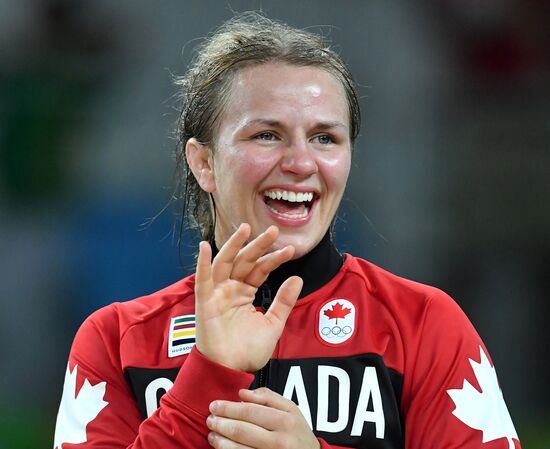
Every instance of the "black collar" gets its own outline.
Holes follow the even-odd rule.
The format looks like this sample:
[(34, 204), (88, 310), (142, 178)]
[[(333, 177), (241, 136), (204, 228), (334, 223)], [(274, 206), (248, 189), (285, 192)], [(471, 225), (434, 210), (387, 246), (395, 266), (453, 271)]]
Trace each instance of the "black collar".
[[(300, 276), (305, 281), (299, 297), (299, 299), (319, 289), (334, 277), (342, 266), (344, 259), (343, 255), (339, 253), (332, 240), (330, 229), (315, 248), (305, 255), (300, 258), (290, 261), (282, 265), (272, 272), (262, 286), (258, 290), (254, 302), (254, 306), (261, 306), (266, 310), (269, 306), (274, 298), (277, 291), (285, 280), (294, 275)], [(217, 254), (218, 250), (213, 244), (213, 257)]]

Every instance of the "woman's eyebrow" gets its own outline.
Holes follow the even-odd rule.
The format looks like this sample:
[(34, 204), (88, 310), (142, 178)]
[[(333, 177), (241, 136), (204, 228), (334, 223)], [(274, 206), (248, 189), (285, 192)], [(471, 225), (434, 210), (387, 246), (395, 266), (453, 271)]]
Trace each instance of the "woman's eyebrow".
[[(285, 125), (281, 121), (273, 119), (258, 118), (250, 120), (244, 123), (243, 128), (245, 128), (254, 125), (264, 125), (272, 127), (284, 127)], [(348, 126), (344, 123), (339, 121), (321, 121), (314, 124), (313, 128), (318, 129), (324, 129), (326, 130), (336, 128), (343, 128), (347, 130)]]
[(322, 121), (317, 123), (313, 128), (324, 129), (343, 128), (347, 130), (348, 126), (342, 122), (338, 121)]
[(253, 119), (248, 121), (244, 123), (243, 128), (245, 128), (254, 125), (264, 125), (272, 127), (280, 127), (284, 126), (282, 122), (273, 119), (257, 118), (258, 119)]

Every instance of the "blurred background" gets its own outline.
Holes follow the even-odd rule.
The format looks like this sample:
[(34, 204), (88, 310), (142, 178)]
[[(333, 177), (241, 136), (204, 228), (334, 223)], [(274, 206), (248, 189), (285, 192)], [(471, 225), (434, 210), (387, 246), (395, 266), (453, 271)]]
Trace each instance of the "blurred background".
[(509, 409), (525, 448), (550, 448), (550, 336), (548, 332), (550, 273), (550, 2), (543, 0), (383, 0), (251, 1), (237, 0), (212, 1), (0, 0), (0, 449), (50, 448), (68, 353), (75, 330), (90, 312), (113, 301), (130, 299), (160, 289), (190, 272), (194, 239), (186, 238), (180, 258), (172, 232), (176, 210), (165, 211), (150, 225), (145, 225), (169, 200), (172, 185), (174, 141), (172, 133), (177, 116), (172, 75), (183, 73), (199, 40), (235, 12), (262, 8), (268, 15), (298, 27), (311, 27), (330, 38), (352, 70), (360, 87), (364, 120), (362, 134), (355, 148), (353, 171), (337, 224), (339, 247), (403, 276), (439, 287), (451, 294), (467, 313), (490, 350)]

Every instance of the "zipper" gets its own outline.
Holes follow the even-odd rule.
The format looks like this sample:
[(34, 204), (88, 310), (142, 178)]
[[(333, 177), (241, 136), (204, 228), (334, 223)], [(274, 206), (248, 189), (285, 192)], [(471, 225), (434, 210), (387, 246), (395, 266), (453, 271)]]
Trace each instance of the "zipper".
[(264, 312), (268, 310), (272, 302), (272, 297), (271, 290), (267, 282), (262, 285), (262, 292), (261, 305), (264, 310)]
[[(269, 308), (272, 303), (272, 295), (271, 290), (267, 282), (262, 285), (261, 307), (265, 313)], [(258, 375), (258, 387), (266, 387), (268, 379), (268, 368), (270, 360), (266, 365), (259, 370)]]
[(266, 364), (266, 365), (259, 370), (258, 375), (258, 388), (263, 387), (267, 387), (268, 383), (269, 375), (269, 368), (271, 360)]

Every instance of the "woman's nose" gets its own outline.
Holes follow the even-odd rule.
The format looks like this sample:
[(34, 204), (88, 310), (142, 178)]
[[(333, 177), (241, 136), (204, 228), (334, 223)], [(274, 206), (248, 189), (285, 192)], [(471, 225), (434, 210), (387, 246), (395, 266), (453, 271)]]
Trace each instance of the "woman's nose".
[(299, 176), (310, 176), (318, 171), (317, 163), (314, 156), (314, 149), (309, 147), (307, 141), (302, 141), (298, 142), (294, 142), (289, 144), (285, 151), (281, 164), (281, 168), (283, 171), (292, 173)]

